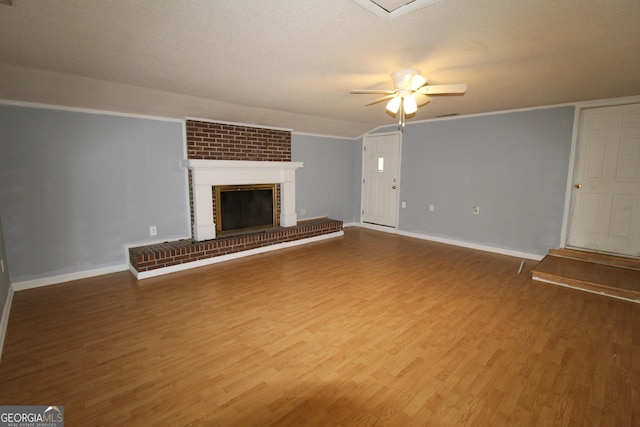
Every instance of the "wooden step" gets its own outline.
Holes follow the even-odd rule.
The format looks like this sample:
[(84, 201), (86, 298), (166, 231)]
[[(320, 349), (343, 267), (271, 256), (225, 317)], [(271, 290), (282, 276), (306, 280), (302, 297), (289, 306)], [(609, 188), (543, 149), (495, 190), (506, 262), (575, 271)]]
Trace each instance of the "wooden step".
[(632, 261), (622, 258), (622, 265), (614, 265), (621, 260), (607, 255), (592, 254), (586, 253), (581, 254), (576, 251), (561, 250), (562, 256), (555, 255), (557, 250), (552, 250), (532, 271), (532, 279), (538, 281), (564, 286), (617, 298), (628, 300), (640, 303), (640, 268), (636, 268)]
[(601, 264), (635, 269), (640, 270), (640, 258), (623, 257), (605, 254), (570, 249), (560, 248), (558, 249), (549, 249), (549, 255), (552, 255), (565, 258), (577, 259)]

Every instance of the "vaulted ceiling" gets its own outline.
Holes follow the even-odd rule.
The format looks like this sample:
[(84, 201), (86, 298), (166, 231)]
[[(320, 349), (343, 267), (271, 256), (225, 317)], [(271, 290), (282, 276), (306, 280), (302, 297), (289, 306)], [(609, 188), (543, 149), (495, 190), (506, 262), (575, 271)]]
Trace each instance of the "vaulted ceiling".
[(464, 96), (437, 96), (408, 120), (424, 120), (450, 114), (461, 115), (617, 97), (640, 95), (640, 2), (629, 0), (516, 1), (512, 0), (377, 0), (267, 0), (2, 0), (12, 5), (0, 4), (0, 99), (181, 118), (192, 117), (294, 129), (298, 132), (354, 137), (380, 125), (396, 123), (396, 119), (385, 113), (383, 104), (363, 105), (376, 96), (350, 94), (350, 89), (392, 89), (391, 72), (401, 68), (418, 68), (431, 84), (466, 83), (469, 89)]

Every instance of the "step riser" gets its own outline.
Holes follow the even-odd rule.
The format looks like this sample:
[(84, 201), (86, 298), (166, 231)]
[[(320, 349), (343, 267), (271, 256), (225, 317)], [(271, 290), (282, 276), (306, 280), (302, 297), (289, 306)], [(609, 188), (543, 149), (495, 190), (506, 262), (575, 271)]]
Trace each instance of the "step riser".
[(587, 292), (618, 299), (632, 302), (640, 304), (640, 297), (635, 296), (629, 297), (617, 294), (616, 292), (607, 292), (599, 290), (593, 289), (588, 288), (583, 286), (576, 286), (569, 284), (563, 282), (565, 281), (557, 280), (552, 280), (539, 277), (532, 277), (533, 280), (541, 283), (550, 284), (557, 286), (561, 286), (585, 292)]
[(607, 287), (609, 286), (582, 281), (541, 272), (532, 271), (532, 279), (537, 281), (559, 285), (613, 297), (629, 300), (640, 303), (640, 292), (636, 292), (622, 289)]
[(610, 255), (561, 248), (559, 249), (549, 249), (549, 255), (573, 259), (577, 259), (600, 264), (631, 269), (640, 270), (640, 260), (632, 258), (618, 257)]

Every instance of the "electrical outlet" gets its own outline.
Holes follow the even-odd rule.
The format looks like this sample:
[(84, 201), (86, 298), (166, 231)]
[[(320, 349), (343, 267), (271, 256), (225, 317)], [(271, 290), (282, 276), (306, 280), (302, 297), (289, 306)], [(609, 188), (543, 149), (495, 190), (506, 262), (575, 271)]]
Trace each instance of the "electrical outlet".
[(430, 204), (429, 206), (429, 210), (430, 212), (434, 212), (435, 211), (435, 207), (434, 204)]
[(401, 206), (402, 208), (406, 208), (406, 203), (404, 200), (402, 203), (401, 201)]
[(149, 228), (149, 235), (152, 236), (156, 236), (157, 234), (157, 227), (154, 225), (150, 225)]
[(472, 209), (472, 213), (476, 215), (479, 215), (479, 208), (478, 206), (474, 206)]
[(301, 208), (300, 211), (300, 215), (302, 216), (306, 215), (306, 210), (305, 208)]

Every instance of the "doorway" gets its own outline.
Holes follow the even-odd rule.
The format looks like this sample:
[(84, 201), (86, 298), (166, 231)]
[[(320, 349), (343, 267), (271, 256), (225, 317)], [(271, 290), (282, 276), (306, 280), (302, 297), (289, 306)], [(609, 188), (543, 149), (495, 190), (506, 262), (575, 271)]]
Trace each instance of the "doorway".
[(566, 246), (582, 250), (636, 257), (640, 257), (640, 103), (616, 106), (591, 108), (582, 110), (579, 121), (575, 163)]
[(399, 174), (401, 134), (396, 132), (393, 133), (377, 134), (363, 137), (363, 170), (362, 187), (361, 218), (362, 222), (390, 227), (397, 227), (399, 188)]

